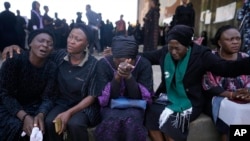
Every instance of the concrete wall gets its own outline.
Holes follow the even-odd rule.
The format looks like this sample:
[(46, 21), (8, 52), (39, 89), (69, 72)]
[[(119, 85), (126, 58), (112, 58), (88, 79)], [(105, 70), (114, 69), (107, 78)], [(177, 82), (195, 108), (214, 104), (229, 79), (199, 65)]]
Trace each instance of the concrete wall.
[[(233, 25), (237, 27), (240, 23), (236, 20), (237, 11), (242, 7), (243, 3), (243, 1), (241, 0), (189, 0), (193, 3), (196, 14), (195, 27), (195, 36), (199, 36), (202, 31), (204, 30), (208, 32), (208, 39), (211, 39), (214, 35), (216, 31), (220, 26), (228, 24)], [(235, 14), (233, 19), (228, 21), (217, 23), (213, 23), (214, 20), (215, 22), (216, 9), (219, 7), (227, 5), (233, 2), (236, 2), (236, 9)], [(205, 24), (205, 23), (200, 21), (201, 12), (209, 9), (212, 14), (211, 19), (211, 23), (209, 24)], [(208, 45), (212, 48), (214, 48), (215, 47), (210, 44)], [(209, 44), (209, 41), (208, 42)]]

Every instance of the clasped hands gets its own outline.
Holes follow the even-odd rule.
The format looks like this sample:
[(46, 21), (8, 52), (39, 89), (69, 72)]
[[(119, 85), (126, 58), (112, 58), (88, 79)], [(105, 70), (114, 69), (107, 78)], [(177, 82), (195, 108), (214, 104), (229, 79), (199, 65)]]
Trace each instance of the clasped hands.
[(132, 59), (127, 59), (123, 62), (122, 62), (118, 65), (117, 72), (118, 77), (121, 78), (130, 79), (132, 76), (131, 72), (134, 67), (131, 63), (132, 63)]
[[(44, 132), (44, 117), (43, 113), (39, 113), (39, 114), (34, 117), (33, 117), (29, 115), (25, 116), (23, 123), (23, 131), (21, 135), (22, 136), (28, 135), (29, 136), (33, 136), (34, 139), (36, 137), (34, 137), (39, 131), (39, 134), (42, 134), (40, 135), (41, 137)], [(36, 131), (34, 130), (36, 127)], [(35, 132), (37, 133), (32, 133)]]
[(248, 88), (239, 88), (241, 89), (237, 89), (234, 93), (233, 99), (239, 100), (247, 102), (250, 102), (250, 89)]

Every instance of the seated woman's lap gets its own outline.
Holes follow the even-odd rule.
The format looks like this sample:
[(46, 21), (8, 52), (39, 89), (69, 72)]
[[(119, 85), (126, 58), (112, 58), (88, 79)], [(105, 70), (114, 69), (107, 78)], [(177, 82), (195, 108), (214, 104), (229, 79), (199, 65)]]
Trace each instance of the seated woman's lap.
[(166, 106), (161, 104), (153, 103), (147, 107), (146, 113), (145, 126), (146, 126), (148, 130), (160, 130), (159, 127), (159, 119), (160, 115), (165, 108)]
[(216, 127), (219, 132), (223, 134), (229, 134), (229, 130), (230, 132), (229, 127), (224, 121), (223, 121), (219, 118), (218, 118), (216, 122)]
[[(89, 121), (87, 115), (83, 112), (79, 112), (75, 114), (71, 117), (70, 118), (67, 124), (68, 128), (70, 126), (76, 127), (78, 126), (85, 127), (87, 130), (88, 124), (89, 126)], [(46, 125), (54, 124), (53, 121), (56, 117), (59, 114), (66, 111), (67, 109), (68, 111), (68, 108), (58, 105), (54, 107), (48, 114), (46, 118)]]
[[(175, 114), (170, 116), (166, 123), (165, 123), (160, 130), (159, 125), (159, 118), (163, 110), (165, 109), (166, 105), (159, 104), (155, 103), (154, 103), (150, 105), (149, 106), (146, 112), (146, 116), (145, 125), (149, 131), (152, 130), (157, 130), (162, 132), (167, 136), (169, 136), (174, 139), (180, 141), (185, 141), (187, 137), (188, 133), (188, 130), (185, 130), (183, 133), (181, 128), (176, 128), (172, 126), (173, 124), (173, 122), (176, 118)], [(187, 127), (187, 124), (185, 124), (186, 126), (184, 127)], [(186, 123), (188, 123), (187, 121)]]
[[(18, 118), (14, 116), (9, 113), (8, 112), (5, 107), (0, 107), (0, 114), (1, 112), (0, 117), (1, 121), (0, 122), (0, 141), (1, 139), (4, 140), (13, 140), (18, 138), (19, 139), (21, 135), (23, 123)], [(9, 136), (6, 136), (7, 135)]]

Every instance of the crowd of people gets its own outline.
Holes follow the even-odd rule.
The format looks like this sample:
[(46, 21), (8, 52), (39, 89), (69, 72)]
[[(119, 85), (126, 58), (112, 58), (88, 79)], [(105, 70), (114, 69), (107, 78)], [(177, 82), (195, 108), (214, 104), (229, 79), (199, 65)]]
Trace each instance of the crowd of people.
[[(45, 13), (42, 17), (39, 9), (40, 5), (38, 1), (32, 2), (31, 18), (27, 27), (25, 22), (20, 21), (20, 11), (18, 11), (20, 27), (28, 31), (27, 50), (23, 42), (19, 42), (21, 33), (17, 35), (15, 31), (1, 29), (0, 39), (6, 39), (1, 49), (3, 61), (0, 72), (0, 126), (0, 140), (7, 141), (22, 141), (30, 140), (61, 141), (67, 138), (72, 141), (89, 140), (88, 128), (94, 127), (94, 137), (96, 141), (106, 140), (111, 141), (146, 141), (147, 136), (153, 141), (186, 141), (188, 136), (190, 123), (195, 120), (203, 113), (211, 116), (218, 131), (222, 135), (221, 141), (227, 141), (229, 137), (229, 125), (234, 124), (248, 124), (250, 96), (250, 59), (249, 55), (240, 51), (242, 43), (242, 36), (238, 28), (230, 25), (222, 25), (217, 31), (211, 43), (217, 46), (216, 51), (212, 50), (203, 43), (193, 40), (194, 32), (194, 23), (188, 23), (182, 20), (190, 19), (185, 16), (194, 16), (192, 6), (183, 0), (183, 5), (176, 9), (176, 21), (166, 33), (164, 46), (158, 50), (156, 44), (159, 27), (155, 23), (159, 18), (159, 0), (151, 0), (149, 10), (144, 19), (144, 34), (151, 34), (143, 42), (141, 33), (136, 32), (142, 27), (138, 21), (134, 28), (128, 23), (128, 32), (122, 14), (116, 24), (116, 29), (108, 19), (106, 24), (102, 20), (101, 14), (93, 11), (90, 5), (86, 5), (86, 15), (88, 19), (88, 25), (81, 20), (82, 12), (77, 12), (77, 22), (67, 27), (67, 31), (63, 30), (64, 25), (55, 13), (56, 20), (48, 16), (49, 6), (44, 6)], [(161, 72), (161, 82), (158, 88), (154, 91), (153, 86), (153, 71), (151, 65), (159, 65)], [(0, 19), (9, 15), (15, 16), (9, 20), (16, 21), (18, 17), (9, 11), (10, 3), (5, 2), (6, 11), (0, 14)], [(109, 26), (111, 37), (98, 38), (102, 33), (104, 24)], [(100, 61), (93, 55), (95, 47), (98, 53), (104, 52)], [(142, 53), (138, 51), (139, 43), (148, 45)], [(182, 8), (192, 11), (186, 15), (181, 14)], [(227, 116), (231, 110), (238, 111), (235, 115)], [(0, 27), (7, 26), (6, 22), (2, 22)], [(57, 35), (64, 35), (63, 39), (58, 39)], [(111, 48), (103, 49), (103, 44)], [(6, 33), (6, 37), (1, 33)], [(177, 20), (180, 16), (181, 20)]]
[(12, 44), (16, 44), (24, 49), (28, 49), (28, 46), (25, 44), (26, 40), (26, 36), (32, 31), (38, 29), (48, 29), (53, 31), (56, 37), (56, 41), (54, 45), (56, 49), (66, 48), (67, 36), (75, 23), (80, 23), (85, 24), (91, 27), (95, 36), (94, 44), (93, 42), (88, 47), (92, 55), (94, 53), (94, 49), (99, 53), (103, 52), (104, 48), (111, 46), (111, 42), (113, 37), (119, 35), (127, 35), (127, 30), (125, 21), (123, 19), (123, 15), (120, 16), (120, 19), (115, 22), (115, 26), (108, 18), (105, 23), (102, 18), (101, 13), (97, 13), (91, 9), (91, 5), (86, 5), (86, 16), (88, 20), (88, 23), (82, 21), (82, 12), (76, 12), (76, 20), (72, 19), (71, 23), (69, 25), (64, 18), (59, 18), (59, 14), (55, 11), (53, 19), (49, 14), (49, 6), (47, 5), (43, 6), (44, 14), (42, 14), (39, 1), (33, 1), (31, 8), (31, 15), (27, 22), (21, 14), (21, 11), (17, 10), (15, 15), (10, 9), (12, 5), (8, 2), (4, 3), (5, 10), (0, 13), (0, 39), (1, 43), (0, 48), (1, 53), (5, 47)]

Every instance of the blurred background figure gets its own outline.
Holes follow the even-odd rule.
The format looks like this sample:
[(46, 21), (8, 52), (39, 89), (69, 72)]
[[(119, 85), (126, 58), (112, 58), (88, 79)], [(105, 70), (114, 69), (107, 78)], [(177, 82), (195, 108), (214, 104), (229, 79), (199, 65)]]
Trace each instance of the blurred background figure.
[(48, 15), (49, 9), (49, 7), (45, 5), (44, 7), (43, 7), (45, 12), (43, 16), (43, 20), (44, 28), (46, 28), (52, 30), (53, 30), (53, 21), (54, 23), (53, 19), (54, 18), (52, 18)]
[(42, 17), (40, 11), (40, 3), (37, 1), (33, 1), (32, 3), (31, 18), (29, 21), (28, 26), (28, 30), (31, 31), (38, 29), (42, 29), (44, 27), (43, 24)]
[(160, 15), (159, 10), (160, 12), (160, 5), (159, 0), (150, 0), (150, 8), (149, 10), (143, 19), (144, 21), (144, 41), (143, 45), (144, 45), (143, 51), (149, 51), (156, 50), (158, 45), (159, 35), (159, 19)]
[(118, 21), (117, 20), (115, 24), (116, 24), (115, 30), (116, 28), (115, 35), (117, 36), (122, 35), (126, 35), (126, 24), (124, 20), (123, 19), (124, 15), (120, 15), (120, 19)]
[(101, 24), (101, 20), (99, 14), (98, 14), (91, 9), (91, 5), (87, 4), (86, 7), (86, 16), (88, 20), (88, 24), (91, 28), (93, 32), (94, 36), (94, 40), (91, 44), (90, 42), (89, 48), (90, 54), (93, 54), (94, 52), (94, 46), (98, 52), (99, 54), (101, 51), (101, 47), (99, 39), (99, 32)]
[(189, 0), (182, 0), (182, 5), (178, 6), (176, 9), (175, 14), (173, 20), (173, 24), (176, 25), (183, 24), (181, 25), (186, 25), (192, 27), (196, 26), (194, 25), (195, 21), (195, 12), (193, 8), (193, 5), (194, 4), (186, 2)]
[(244, 51), (246, 51), (249, 55), (250, 53), (250, 24), (250, 1), (248, 0), (244, 0), (244, 3), (242, 9), (239, 11), (237, 19), (238, 19), (239, 22), (240, 20), (240, 25), (239, 29), (243, 38), (241, 50)]
[(4, 2), (4, 4), (5, 10), (0, 13), (0, 52), (2, 52), (4, 48), (5, 47), (13, 44), (17, 44), (18, 42), (17, 36), (16, 27), (17, 20), (15, 14), (9, 10), (11, 6), (12, 5), (8, 2)]
[(16, 11), (17, 15), (16, 18), (17, 20), (16, 29), (18, 41), (18, 45), (23, 49), (25, 49), (25, 43), (26, 35), (26, 31), (25, 31), (27, 28), (26, 24), (27, 24), (24, 18), (20, 15), (20, 11), (18, 10)]

